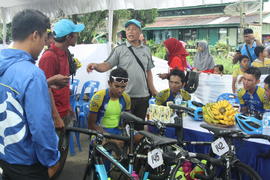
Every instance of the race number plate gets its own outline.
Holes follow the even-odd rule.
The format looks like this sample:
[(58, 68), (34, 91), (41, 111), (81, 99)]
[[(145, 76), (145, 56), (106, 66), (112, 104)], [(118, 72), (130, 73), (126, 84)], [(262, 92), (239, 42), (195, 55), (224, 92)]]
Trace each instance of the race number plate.
[(224, 138), (222, 137), (220, 138), (219, 138), (212, 143), (211, 146), (213, 151), (216, 155), (221, 156), (229, 151), (229, 147)]
[(148, 163), (153, 169), (158, 167), (162, 165), (163, 163), (162, 150), (160, 149), (155, 149), (149, 152), (148, 153)]

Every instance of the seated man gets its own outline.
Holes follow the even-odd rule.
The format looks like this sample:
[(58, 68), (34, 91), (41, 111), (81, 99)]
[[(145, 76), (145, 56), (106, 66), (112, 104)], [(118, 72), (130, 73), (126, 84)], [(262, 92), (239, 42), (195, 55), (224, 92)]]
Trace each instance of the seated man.
[(190, 97), (189, 93), (182, 89), (185, 83), (185, 76), (184, 72), (178, 69), (173, 69), (170, 73), (168, 77), (169, 83), (169, 87), (170, 88), (163, 90), (157, 94), (156, 99), (156, 104), (158, 105), (162, 105), (166, 106), (166, 103), (169, 101), (173, 101), (173, 103), (176, 96), (176, 95), (180, 93), (181, 96), (184, 101), (190, 100), (191, 97)]
[(240, 105), (241, 109), (240, 108), (241, 113), (248, 114), (257, 115), (259, 112), (259, 114), (264, 113), (265, 109), (269, 109), (267, 101), (265, 97), (265, 89), (257, 85), (260, 81), (260, 79), (261, 73), (259, 69), (255, 67), (249, 67), (245, 72), (243, 78), (243, 82), (244, 88), (239, 89), (238, 93), (238, 97), (240, 101)]
[(270, 75), (269, 75), (264, 79), (264, 83), (265, 95), (265, 99), (266, 99), (265, 103), (267, 104), (266, 107), (267, 109), (265, 110), (270, 110), (268, 109), (270, 106)]
[(105, 131), (109, 133), (117, 134), (121, 134), (121, 130), (118, 128), (120, 119), (121, 112), (125, 111), (129, 111), (131, 106), (130, 98), (124, 91), (127, 85), (128, 81), (128, 73), (120, 67), (116, 69), (112, 70), (110, 74), (108, 83), (109, 85), (108, 89), (101, 90), (95, 93), (95, 94), (90, 101), (90, 112), (88, 118), (88, 128), (102, 132)]
[[(181, 95), (183, 100), (186, 101), (191, 99), (191, 97), (188, 92), (182, 89), (184, 87), (185, 81), (185, 76), (184, 72), (178, 69), (173, 69), (170, 73), (168, 77), (169, 83), (169, 87), (170, 88), (160, 91), (156, 97), (156, 104), (166, 106), (166, 105), (168, 101), (173, 101), (174, 103), (174, 100), (177, 94), (179, 94)], [(176, 128), (167, 128), (165, 134), (167, 137), (176, 138), (175, 129)]]

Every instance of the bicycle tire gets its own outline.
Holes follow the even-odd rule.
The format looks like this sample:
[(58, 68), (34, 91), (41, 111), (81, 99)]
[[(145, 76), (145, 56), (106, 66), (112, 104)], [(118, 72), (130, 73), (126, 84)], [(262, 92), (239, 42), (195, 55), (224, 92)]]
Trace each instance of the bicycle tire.
[[(167, 178), (169, 176), (171, 168), (165, 164), (160, 166), (160, 167), (154, 169), (150, 168), (147, 168), (148, 165), (147, 159), (140, 159), (135, 156), (134, 165), (134, 170), (138, 173), (140, 177), (143, 176), (144, 173), (146, 169), (150, 170), (149, 171), (148, 179), (155, 180), (163, 180)], [(150, 148), (149, 144), (147, 142), (147, 138), (145, 137), (141, 139), (135, 151), (135, 154), (140, 154), (147, 155), (148, 151), (149, 153)]]
[[(245, 179), (258, 180), (262, 180), (262, 178), (260, 176), (254, 169), (247, 165), (239, 161), (238, 161), (234, 163), (231, 168), (233, 177), (232, 176), (231, 179), (233, 180), (232, 178), (234, 178), (238, 180), (244, 179), (247, 180)], [(241, 176), (241, 178), (239, 175), (245, 175), (244, 177)], [(233, 176), (238, 176), (236, 177)]]
[(58, 162), (59, 162), (59, 167), (55, 174), (49, 179), (52, 180), (58, 179), (57, 178), (61, 173), (63, 169), (68, 155), (69, 149), (69, 134), (68, 134), (63, 131), (64, 132), (59, 135), (59, 143), (58, 148), (60, 152), (60, 158)]
[(88, 166), (92, 166), (88, 164), (85, 171), (85, 176), (84, 174), (83, 180), (100, 180), (100, 179), (97, 174), (94, 167), (89, 168), (91, 167)]

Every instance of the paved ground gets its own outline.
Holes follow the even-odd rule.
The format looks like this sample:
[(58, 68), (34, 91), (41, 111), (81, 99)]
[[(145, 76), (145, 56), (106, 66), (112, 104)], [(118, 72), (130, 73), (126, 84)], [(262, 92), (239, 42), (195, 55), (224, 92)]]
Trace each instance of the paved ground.
[(75, 147), (76, 156), (71, 156), (69, 155), (66, 161), (65, 166), (61, 174), (57, 179), (58, 180), (82, 180), (83, 176), (83, 173), (87, 162), (88, 154), (88, 147), (89, 143), (88, 136), (85, 136), (81, 135), (81, 138), (82, 152), (79, 152), (76, 144)]

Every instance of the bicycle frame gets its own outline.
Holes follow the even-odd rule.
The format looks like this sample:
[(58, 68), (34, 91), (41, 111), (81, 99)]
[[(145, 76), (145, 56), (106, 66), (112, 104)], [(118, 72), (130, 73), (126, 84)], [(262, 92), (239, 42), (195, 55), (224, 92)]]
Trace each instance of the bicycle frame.
[[(133, 180), (134, 178), (132, 175), (133, 171), (134, 153), (133, 155), (134, 130), (134, 124), (130, 122), (130, 153), (128, 154), (129, 158), (129, 165), (128, 169), (127, 169), (109, 153), (102, 145), (103, 139), (102, 135), (100, 135), (96, 136), (96, 139), (94, 143), (89, 145), (89, 159), (86, 172), (85, 172), (84, 176), (84, 180), (89, 172), (93, 171), (92, 167), (93, 168), (100, 180), (108, 180), (108, 177), (106, 169), (103, 161), (104, 157), (111, 163), (118, 168), (119, 168), (122, 173), (129, 179)], [(148, 178), (149, 173), (148, 172), (144, 172), (143, 180), (147, 180)]]

